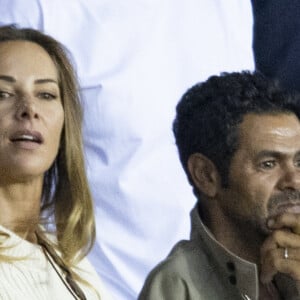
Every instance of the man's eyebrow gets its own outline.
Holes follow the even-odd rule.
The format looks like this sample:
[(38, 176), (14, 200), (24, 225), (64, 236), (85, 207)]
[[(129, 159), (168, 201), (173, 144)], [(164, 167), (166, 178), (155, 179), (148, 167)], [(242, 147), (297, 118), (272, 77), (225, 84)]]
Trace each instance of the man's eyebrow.
[[(259, 152), (256, 157), (258, 159), (265, 157), (273, 157), (277, 158), (282, 157), (290, 154), (287, 153), (273, 150), (263, 150)], [(300, 150), (296, 152), (295, 156), (299, 156), (300, 154)]]
[(0, 80), (6, 81), (12, 83), (16, 82), (16, 79), (14, 77), (5, 75), (0, 75)]

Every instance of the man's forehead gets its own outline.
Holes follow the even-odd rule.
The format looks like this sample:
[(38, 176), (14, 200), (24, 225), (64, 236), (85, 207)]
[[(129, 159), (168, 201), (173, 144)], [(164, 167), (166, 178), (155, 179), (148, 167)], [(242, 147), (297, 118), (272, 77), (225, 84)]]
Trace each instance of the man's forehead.
[(239, 141), (240, 147), (247, 146), (247, 147), (264, 148), (270, 148), (270, 150), (276, 147), (284, 148), (289, 147), (300, 147), (300, 124), (299, 120), (295, 114), (279, 113), (274, 114), (246, 114), (242, 122), (239, 127)]
[(244, 116), (242, 121), (238, 127), (244, 131), (249, 131), (249, 132), (258, 130), (257, 134), (258, 133), (268, 131), (285, 134), (290, 134), (291, 130), (296, 131), (300, 130), (300, 122), (297, 116), (293, 113), (275, 113), (263, 114), (253, 113), (249, 113)]

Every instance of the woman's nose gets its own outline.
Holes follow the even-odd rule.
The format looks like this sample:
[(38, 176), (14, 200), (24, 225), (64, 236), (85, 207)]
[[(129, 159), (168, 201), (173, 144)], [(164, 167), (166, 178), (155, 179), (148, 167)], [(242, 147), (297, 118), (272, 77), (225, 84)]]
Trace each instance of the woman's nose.
[(37, 112), (36, 105), (32, 100), (28, 99), (23, 99), (17, 103), (16, 116), (19, 119), (31, 119), (38, 118), (38, 114)]

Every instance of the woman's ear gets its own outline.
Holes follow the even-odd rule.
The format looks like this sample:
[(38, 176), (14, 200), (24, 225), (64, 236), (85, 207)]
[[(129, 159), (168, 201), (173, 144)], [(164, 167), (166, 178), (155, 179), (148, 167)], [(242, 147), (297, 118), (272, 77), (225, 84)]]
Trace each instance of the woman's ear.
[(190, 176), (194, 184), (199, 191), (205, 195), (211, 198), (215, 197), (221, 187), (221, 179), (218, 171), (213, 162), (205, 156), (200, 153), (193, 153), (189, 158), (187, 164)]

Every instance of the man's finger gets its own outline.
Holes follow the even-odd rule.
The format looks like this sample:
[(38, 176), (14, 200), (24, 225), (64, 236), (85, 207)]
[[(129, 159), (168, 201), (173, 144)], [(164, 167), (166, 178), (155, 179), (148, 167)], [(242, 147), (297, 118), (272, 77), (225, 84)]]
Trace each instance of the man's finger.
[(273, 218), (270, 218), (268, 221), (268, 227), (271, 229), (277, 229), (286, 228), (290, 229), (293, 233), (300, 235), (300, 214), (290, 213), (286, 213), (282, 214)]

